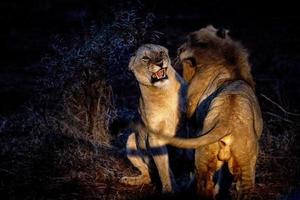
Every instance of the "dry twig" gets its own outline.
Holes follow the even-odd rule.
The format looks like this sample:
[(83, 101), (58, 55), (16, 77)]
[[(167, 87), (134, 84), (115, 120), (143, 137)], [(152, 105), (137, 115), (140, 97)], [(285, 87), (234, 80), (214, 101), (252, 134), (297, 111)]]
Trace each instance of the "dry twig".
[(260, 95), (270, 102), (276, 106), (283, 112), (286, 114), (294, 116), (300, 116), (300, 114), (296, 113), (293, 113), (288, 111), (282, 107), (282, 106), (275, 102), (265, 95), (261, 93)]

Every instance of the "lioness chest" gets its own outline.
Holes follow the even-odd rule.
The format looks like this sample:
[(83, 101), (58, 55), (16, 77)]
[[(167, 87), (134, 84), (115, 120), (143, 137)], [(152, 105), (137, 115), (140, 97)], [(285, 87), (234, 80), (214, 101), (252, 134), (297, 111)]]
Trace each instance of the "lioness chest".
[(145, 100), (141, 103), (140, 108), (141, 115), (144, 122), (151, 130), (156, 132), (172, 136), (174, 136), (176, 132), (177, 125), (179, 121), (179, 94), (178, 90), (172, 91), (163, 90), (149, 95), (146, 101)]

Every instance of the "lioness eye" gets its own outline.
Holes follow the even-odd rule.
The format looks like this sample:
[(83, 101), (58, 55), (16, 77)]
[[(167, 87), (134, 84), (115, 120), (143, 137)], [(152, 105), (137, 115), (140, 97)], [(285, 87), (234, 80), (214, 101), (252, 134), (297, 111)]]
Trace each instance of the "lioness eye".
[(142, 56), (142, 61), (145, 62), (149, 62), (150, 58), (146, 56), (144, 56), (143, 58)]
[(157, 64), (163, 64), (163, 60), (159, 60), (158, 62), (157, 60)]

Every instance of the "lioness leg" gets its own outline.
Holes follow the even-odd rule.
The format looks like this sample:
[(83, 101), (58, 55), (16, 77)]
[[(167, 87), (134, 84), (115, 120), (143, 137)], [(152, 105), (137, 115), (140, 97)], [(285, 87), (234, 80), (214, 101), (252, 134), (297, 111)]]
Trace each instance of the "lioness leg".
[(149, 184), (151, 181), (148, 166), (144, 161), (142, 158), (142, 155), (140, 151), (138, 150), (137, 145), (136, 135), (135, 133), (131, 133), (128, 138), (126, 146), (128, 160), (129, 159), (131, 162), (141, 173), (139, 176), (133, 177), (128, 177), (126, 176), (121, 178), (120, 182), (126, 184), (130, 185), (134, 185)]
[(173, 175), (169, 167), (169, 162), (168, 153), (166, 145), (157, 139), (157, 138), (150, 136), (148, 142), (149, 140), (149, 145), (150, 151), (152, 155), (159, 174), (162, 185), (162, 191), (166, 193), (171, 192), (173, 192), (173, 189), (172, 184), (176, 184), (173, 178)]
[(219, 147), (218, 146), (217, 144), (214, 144), (196, 149), (195, 155), (196, 179), (196, 187), (197, 193), (200, 197), (204, 197), (209, 199), (213, 199), (218, 191), (219, 190), (215, 190), (215, 184), (213, 180), (213, 177), (217, 170), (219, 170), (223, 163), (223, 162), (218, 160), (217, 157), (217, 151), (214, 149)]

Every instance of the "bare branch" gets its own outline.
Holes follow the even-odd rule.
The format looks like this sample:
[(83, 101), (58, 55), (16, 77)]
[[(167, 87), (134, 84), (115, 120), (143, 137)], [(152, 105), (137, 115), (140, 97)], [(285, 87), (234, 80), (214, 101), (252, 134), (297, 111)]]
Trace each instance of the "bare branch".
[(276, 106), (283, 112), (289, 115), (296, 116), (300, 116), (300, 114), (296, 113), (293, 113), (288, 111), (282, 107), (282, 106), (275, 102), (265, 95), (261, 93), (260, 95), (270, 102)]
[(294, 122), (285, 118), (281, 117), (281, 116), (271, 112), (263, 112), (265, 113), (276, 118), (289, 123), (293, 124)]

